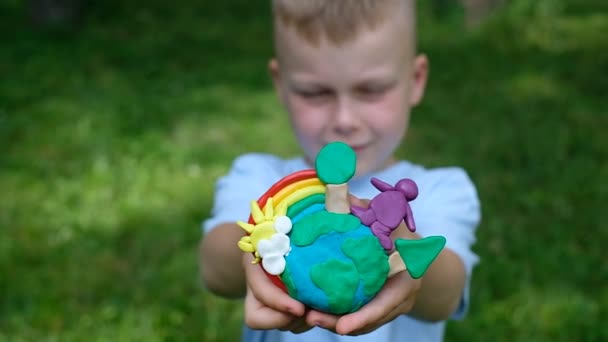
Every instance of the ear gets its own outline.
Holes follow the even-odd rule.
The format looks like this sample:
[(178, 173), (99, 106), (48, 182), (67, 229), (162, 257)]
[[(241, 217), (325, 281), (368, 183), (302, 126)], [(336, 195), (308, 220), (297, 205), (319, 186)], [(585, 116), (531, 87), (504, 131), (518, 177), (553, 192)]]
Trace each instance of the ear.
[(275, 58), (271, 58), (268, 63), (268, 67), (269, 73), (271, 77), (275, 91), (275, 92), (280, 100), (284, 102), (283, 99), (283, 92), (281, 84), (281, 77), (279, 63), (277, 59)]
[(410, 105), (415, 106), (419, 104), (422, 99), (424, 95), (425, 90), (428, 77), (429, 64), (426, 55), (422, 54), (415, 57), (413, 65), (413, 69), (411, 89), (410, 94)]

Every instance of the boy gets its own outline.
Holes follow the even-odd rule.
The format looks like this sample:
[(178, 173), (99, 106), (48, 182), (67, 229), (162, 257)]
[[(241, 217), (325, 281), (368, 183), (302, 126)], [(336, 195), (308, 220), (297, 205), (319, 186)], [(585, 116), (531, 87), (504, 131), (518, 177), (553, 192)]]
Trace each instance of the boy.
[[(287, 160), (268, 155), (246, 154), (236, 159), (229, 174), (218, 181), (212, 217), (204, 223), (206, 235), (202, 242), (201, 263), (204, 284), (213, 292), (226, 297), (245, 297), (245, 341), (343, 341), (356, 334), (366, 341), (442, 341), (445, 319), (462, 316), (466, 308), (469, 277), (477, 258), (470, 248), (474, 241), (474, 231), (479, 221), (479, 205), (475, 189), (464, 171), (457, 168), (427, 169), (405, 161), (396, 161), (393, 154), (407, 132), (410, 109), (422, 99), (426, 83), (428, 63), (426, 57), (415, 53), (415, 29), (414, 0), (367, 0), (356, 1), (334, 0), (275, 0), (273, 4), (276, 59), (270, 61), (269, 68), (278, 96), (288, 112), (293, 129), (305, 157)], [(258, 265), (251, 265), (252, 256), (240, 251), (235, 245), (244, 232), (233, 222), (248, 218), (250, 201), (257, 198), (275, 182), (287, 174), (312, 167), (315, 156), (323, 145), (336, 140), (349, 144), (357, 154), (356, 176), (349, 184), (349, 191), (358, 198), (372, 198), (377, 192), (369, 182), (373, 176), (392, 184), (402, 178), (413, 178), (418, 184), (421, 195), (411, 204), (418, 228), (416, 235), (402, 225), (391, 237), (417, 238), (428, 235), (445, 235), (448, 244), (422, 279), (414, 280), (405, 272), (392, 276), (374, 299), (355, 313), (336, 316), (308, 309), (273, 285)], [(355, 197), (354, 204), (366, 205)]]

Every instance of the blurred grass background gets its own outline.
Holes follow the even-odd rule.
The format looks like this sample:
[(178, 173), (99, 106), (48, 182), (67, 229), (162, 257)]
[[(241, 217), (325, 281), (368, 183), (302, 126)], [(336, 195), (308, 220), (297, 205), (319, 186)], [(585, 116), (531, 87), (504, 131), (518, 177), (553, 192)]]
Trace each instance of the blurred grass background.
[[(266, 74), (266, 62), (272, 52), (268, 5), (245, 0), (205, 1), (90, 2), (81, 24), (74, 27), (35, 28), (27, 21), (21, 0), (0, 0), (0, 341), (237, 341), (242, 317), (239, 302), (220, 299), (202, 291), (198, 277), (197, 247), (201, 234), (199, 223), (209, 214), (215, 178), (227, 171), (233, 158), (246, 151), (273, 152), (286, 157), (299, 153)], [(474, 275), (471, 312), (465, 321), (449, 323), (447, 341), (608, 341), (608, 228), (601, 218), (608, 202), (608, 4), (599, 0), (512, 0), (477, 29), (464, 30), (462, 11), (455, 6), (438, 17), (427, 2), (420, 3), (420, 49), (429, 55), (432, 71), (425, 103), (414, 111), (408, 141), (398, 150), (401, 156), (429, 166), (460, 165), (466, 168), (478, 187), (483, 206), (483, 220), (475, 248), (482, 260)]]

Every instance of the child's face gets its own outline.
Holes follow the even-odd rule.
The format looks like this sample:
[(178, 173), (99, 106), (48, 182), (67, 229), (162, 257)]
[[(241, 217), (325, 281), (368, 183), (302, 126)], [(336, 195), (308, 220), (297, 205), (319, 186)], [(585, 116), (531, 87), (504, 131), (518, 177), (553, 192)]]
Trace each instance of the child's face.
[(316, 46), (296, 34), (294, 29), (277, 26), (276, 41), (278, 60), (271, 60), (269, 67), (278, 93), (288, 112), (297, 138), (309, 162), (313, 161), (320, 148), (331, 141), (341, 141), (351, 146), (357, 154), (357, 176), (382, 169), (394, 162), (393, 153), (405, 135), (408, 127), (410, 108), (419, 102), (424, 92), (427, 72), (427, 62), (424, 56), (415, 57), (408, 39), (413, 39), (411, 30), (400, 20), (394, 18), (379, 26), (374, 31), (364, 30), (352, 40), (338, 46), (323, 39)]

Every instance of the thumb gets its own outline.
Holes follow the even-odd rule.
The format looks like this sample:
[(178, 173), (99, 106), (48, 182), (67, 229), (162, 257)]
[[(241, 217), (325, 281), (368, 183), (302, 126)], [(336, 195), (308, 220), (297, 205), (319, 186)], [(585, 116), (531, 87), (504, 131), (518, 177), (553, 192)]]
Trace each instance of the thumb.
[(368, 208), (369, 204), (370, 201), (367, 199), (361, 199), (351, 194), (349, 194), (349, 201), (351, 206), (355, 206), (363, 208)]

